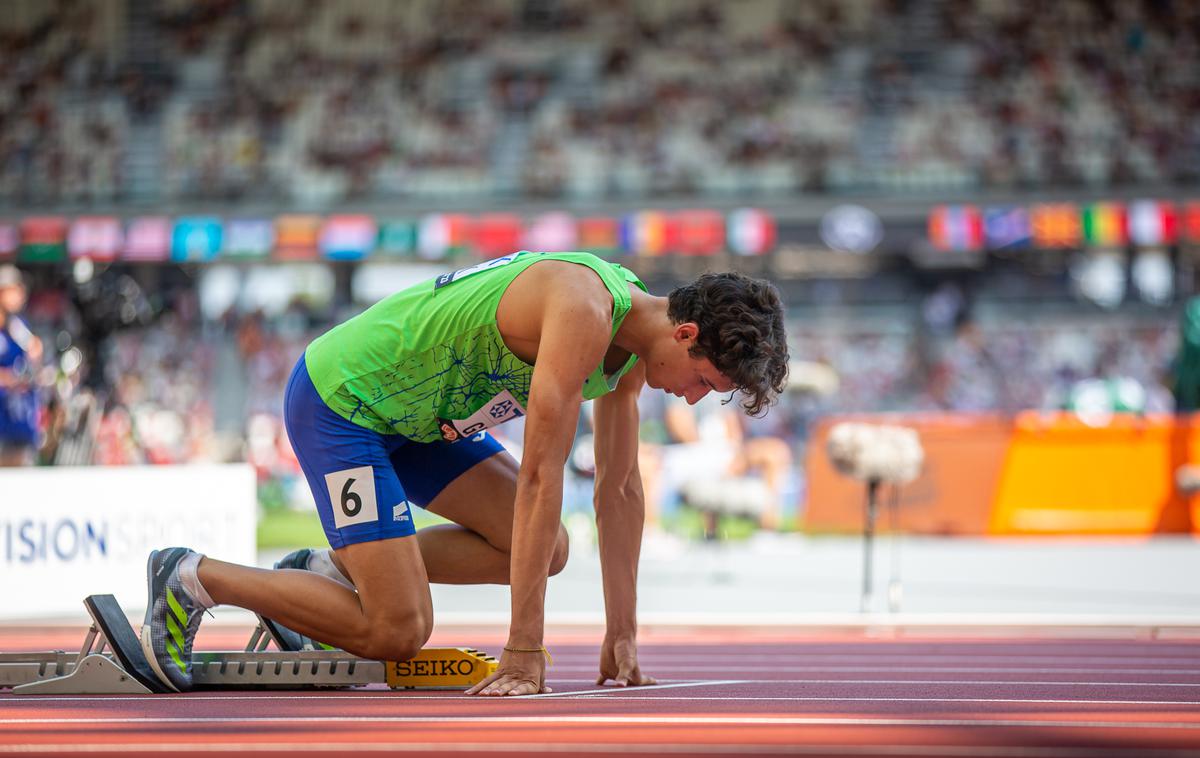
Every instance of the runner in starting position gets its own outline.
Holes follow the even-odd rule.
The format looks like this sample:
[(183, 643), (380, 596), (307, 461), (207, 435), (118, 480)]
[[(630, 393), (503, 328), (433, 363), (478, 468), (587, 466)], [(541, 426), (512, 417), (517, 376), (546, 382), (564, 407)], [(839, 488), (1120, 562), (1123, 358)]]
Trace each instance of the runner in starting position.
[[(734, 273), (705, 275), (665, 297), (651, 296), (633, 272), (589, 254), (520, 252), (447, 274), (394, 294), (311, 342), (293, 371), (285, 393), (285, 427), (313, 493), (332, 550), (293, 552), (272, 571), (226, 563), (180, 547), (152, 552), (148, 563), (149, 605), (141, 639), (149, 661), (166, 684), (181, 691), (191, 688), (190, 650), (204, 610), (219, 603), (251, 609), (289, 631), (368, 659), (405, 660), (414, 657), (430, 637), (434, 620), (429, 583), (511, 585), (510, 634), (495, 674), (469, 690), (468, 694), (519, 695), (544, 692), (544, 602), (547, 578), (563, 569), (569, 544), (560, 520), (564, 472), (582, 401), (595, 398), (595, 499), (607, 623), (597, 683), (654, 684), (639, 668), (636, 647), (636, 578), (645, 515), (637, 463), (638, 395), (644, 383), (695, 402), (708, 393), (741, 391), (746, 413), (762, 413), (783, 388), (788, 358), (780, 296), (772, 284)], [(521, 415), (527, 416), (522, 464), (518, 465), (486, 429)], [(409, 505), (416, 504), (454, 523), (415, 531)]]

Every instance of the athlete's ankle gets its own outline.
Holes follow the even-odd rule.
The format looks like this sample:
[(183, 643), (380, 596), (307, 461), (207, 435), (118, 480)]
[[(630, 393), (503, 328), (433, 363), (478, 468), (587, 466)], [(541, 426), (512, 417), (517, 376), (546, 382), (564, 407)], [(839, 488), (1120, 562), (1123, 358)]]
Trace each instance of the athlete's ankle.
[(199, 566), (205, 555), (195, 552), (191, 552), (180, 561), (178, 568), (180, 581), (184, 590), (195, 603), (205, 609), (211, 608), (216, 604), (199, 579)]

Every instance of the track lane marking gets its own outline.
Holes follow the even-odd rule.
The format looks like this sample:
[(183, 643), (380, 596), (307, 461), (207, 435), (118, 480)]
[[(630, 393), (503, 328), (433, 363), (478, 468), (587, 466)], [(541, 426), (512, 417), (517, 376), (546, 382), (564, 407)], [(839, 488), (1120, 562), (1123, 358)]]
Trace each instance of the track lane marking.
[(968, 745), (959, 746), (937, 745), (795, 745), (723, 743), (719, 744), (596, 743), (361, 743), (251, 743), (195, 744), (182, 751), (177, 743), (130, 743), (105, 745), (39, 744), (0, 745), (0, 753), (139, 753), (160, 752), (181, 753), (324, 752), (485, 752), (566, 754), (591, 753), (702, 754), (828, 755), (977, 757), (1068, 758), (1096, 758), (1100, 756), (1129, 756), (1133, 758), (1183, 758), (1195, 755), (1193, 750), (1171, 748), (1055, 747)]
[[(1083, 655), (1027, 654), (1014, 653), (994, 654), (985, 653), (917, 654), (900, 651), (892, 653), (873, 652), (865, 649), (862, 653), (831, 654), (792, 652), (746, 652), (735, 654), (719, 653), (720, 658), (730, 660), (742, 658), (758, 659), (766, 656), (791, 662), (809, 660), (835, 662), (839, 660), (854, 661), (869, 660), (884, 663), (892, 660), (926, 662), (961, 660), (974, 661), (978, 660), (1001, 661), (1005, 660), (1028, 661), (1032, 659), (1049, 659), (1066, 663), (1158, 663), (1166, 665), (1200, 663), (1200, 650), (1191, 655), (1169, 656), (1121, 656), (1107, 655), (1101, 656)], [(687, 653), (660, 654), (651, 653), (638, 655), (647, 658), (652, 664), (656, 659), (668, 662), (673, 659), (691, 660), (706, 654), (702, 651)], [(575, 664), (574, 656), (563, 656), (567, 660)]]
[[(675, 682), (667, 681), (652, 685), (546, 693), (558, 697), (642, 691), (648, 693), (670, 688), (712, 686), (735, 684), (750, 685), (807, 684), (834, 685), (847, 684), (983, 686), (1009, 685), (1015, 686), (1140, 687), (1164, 687), (1200, 689), (1200, 683), (1128, 682), (1012, 680), (980, 680), (872, 679), (746, 679), (742, 680), (707, 680)], [(256, 701), (293, 700), (316, 701), (353, 699), (364, 700), (404, 699), (453, 700), (459, 702), (492, 702), (490, 697), (463, 696), (461, 692), (449, 691), (439, 694), (425, 694), (403, 691), (388, 692), (365, 690), (347, 690), (339, 693), (298, 692), (282, 695), (262, 693), (246, 694), (216, 694), (182, 693), (173, 697), (193, 701)], [(96, 695), (43, 695), (35, 699), (16, 696), (0, 697), (0, 706), (28, 706), (35, 702), (99, 702)], [(172, 696), (154, 695), (104, 695), (105, 701), (116, 702), (156, 701), (165, 702)], [(592, 683), (588, 680), (547, 680), (551, 684), (576, 683)], [(729, 695), (719, 699), (756, 699), (737, 695)], [(518, 696), (519, 700), (547, 695)]]
[[(1131, 664), (1194, 665), (1200, 662), (1200, 649), (1186, 654), (1167, 656), (1061, 654), (998, 654), (978, 653), (929, 654), (900, 651), (885, 653), (865, 649), (859, 653), (831, 654), (795, 652), (801, 646), (795, 645), (792, 651), (765, 650), (761, 651), (747, 651), (731, 654), (723, 650), (682, 650), (670, 653), (639, 653), (639, 657), (664, 663), (685, 662), (698, 658), (718, 658), (734, 662), (746, 662), (766, 656), (791, 662), (813, 660), (832, 664), (865, 660), (885, 664), (893, 661), (914, 660), (924, 663), (943, 661), (970, 661), (983, 660), (998, 664), (1008, 661), (1063, 661), (1074, 664), (1114, 664), (1127, 663)], [(568, 663), (597, 665), (597, 653), (589, 652), (583, 655), (559, 654), (554, 657)]]
[[(597, 689), (577, 691), (541, 693), (532, 695), (514, 696), (508, 699), (525, 699), (565, 697), (587, 695), (609, 695), (640, 690), (656, 689), (657, 690), (686, 687), (714, 686), (745, 683), (745, 680), (705, 680), (700, 681), (653, 685), (613, 686)], [(496, 696), (488, 696), (493, 699)]]
[[(857, 697), (791, 696), (740, 696), (736, 695), (683, 697), (671, 696), (656, 697), (651, 694), (651, 689), (643, 688), (649, 696), (644, 700), (670, 700), (739, 702), (744, 701), (825, 702), (881, 702), (956, 703), (996, 703), (1113, 705), (1200, 706), (1200, 701), (1065, 699), (974, 698)], [(598, 696), (589, 693), (574, 693), (581, 699), (592, 699)]]
[[(1064, 673), (1095, 674), (1153, 674), (1188, 676), (1200, 676), (1200, 668), (1191, 669), (1169, 668), (1128, 668), (1014, 667), (886, 666), (887, 671), (915, 673), (1019, 673), (1046, 674)], [(642, 663), (642, 668), (649, 670), (657, 669), (677, 673), (720, 672), (821, 672), (874, 673), (885, 667), (875, 666), (776, 666), (754, 665), (668, 666), (657, 667), (652, 663)], [(560, 665), (556, 663), (555, 668), (564, 672), (595, 671), (595, 666), (580, 666)]]
[(1, 725), (184, 724), (292, 724), (428, 723), (569, 725), (590, 724), (635, 725), (800, 726), (917, 726), (1107, 728), (1138, 728), (1200, 730), (1200, 721), (1153, 721), (1000, 719), (960, 718), (919, 719), (866, 717), (833, 718), (778, 716), (734, 716), (724, 715), (684, 716), (673, 715), (651, 716), (626, 715), (616, 716), (592, 715), (575, 716), (531, 714), (527, 716), (338, 716), (126, 717), (21, 718), (4, 720)]

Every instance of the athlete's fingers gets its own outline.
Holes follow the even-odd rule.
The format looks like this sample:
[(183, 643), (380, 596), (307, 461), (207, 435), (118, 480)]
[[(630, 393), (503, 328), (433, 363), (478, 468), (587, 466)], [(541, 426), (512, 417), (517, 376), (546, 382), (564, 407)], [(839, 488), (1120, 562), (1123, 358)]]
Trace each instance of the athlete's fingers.
[(470, 695), (478, 694), (484, 689), (504, 675), (500, 673), (494, 673), (473, 686), (464, 693)]
[(624, 686), (628, 686), (632, 682), (637, 683), (638, 669), (637, 663), (627, 659), (621, 665), (618, 677), (618, 683)]
[(538, 691), (537, 684), (525, 679), (512, 678), (497, 685), (496, 694), (503, 696), (511, 695), (534, 694)]
[(623, 670), (620, 677), (618, 677), (618, 683), (624, 682), (623, 686), (631, 685), (636, 686), (653, 685), (658, 683), (655, 679), (641, 672), (639, 665), (635, 664), (630, 668)]
[[(534, 694), (538, 691), (536, 684), (527, 679), (523, 679), (511, 675), (505, 674), (480, 691), (480, 695), (491, 696), (502, 696), (510, 694)], [(532, 688), (530, 692), (513, 693), (513, 690), (524, 687)]]
[(495, 691), (499, 684), (508, 679), (510, 675), (503, 672), (496, 672), (472, 688), (476, 692), (468, 694), (477, 694), (486, 695), (495, 694)]
[(531, 695), (538, 693), (538, 688), (536, 684), (527, 680), (523, 680), (513, 684), (515, 685), (503, 694), (509, 696)]
[(489, 696), (497, 696), (505, 694), (511, 681), (509, 676), (505, 675), (488, 687), (483, 690), (481, 694)]
[(638, 684), (640, 680), (640, 673), (635, 654), (626, 654), (618, 667), (618, 674), (615, 680), (619, 686), (627, 686), (631, 683)]

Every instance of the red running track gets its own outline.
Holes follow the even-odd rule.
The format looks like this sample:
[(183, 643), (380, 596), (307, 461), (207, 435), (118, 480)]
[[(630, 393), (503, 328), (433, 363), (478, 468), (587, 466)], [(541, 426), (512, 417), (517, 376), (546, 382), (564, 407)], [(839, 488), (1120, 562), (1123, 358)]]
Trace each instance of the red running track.
[[(308, 693), (202, 693), (170, 696), (24, 697), (0, 694), (0, 752), (109, 755), (256, 754), (342, 755), (360, 751), (446, 756), (489, 752), (577, 755), (1027, 756), (1053, 758), (1200, 756), (1200, 640), (873, 638), (795, 633), (748, 636), (686, 631), (644, 634), (640, 656), (645, 670), (661, 680), (656, 688), (595, 687), (597, 641), (592, 634), (559, 635), (549, 676), (553, 694), (522, 698), (472, 698), (448, 692), (391, 692), (386, 688)], [(0, 651), (77, 647), (82, 634), (0, 628)], [(202, 631), (198, 647), (240, 649), (245, 632)], [(466, 636), (439, 634), (432, 643), (498, 647), (495, 629)]]

